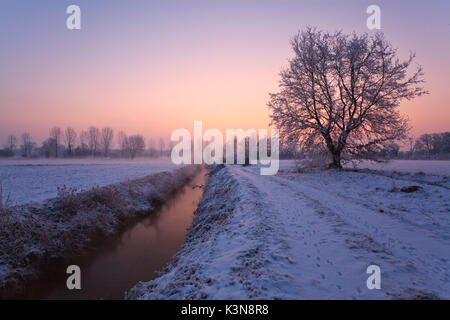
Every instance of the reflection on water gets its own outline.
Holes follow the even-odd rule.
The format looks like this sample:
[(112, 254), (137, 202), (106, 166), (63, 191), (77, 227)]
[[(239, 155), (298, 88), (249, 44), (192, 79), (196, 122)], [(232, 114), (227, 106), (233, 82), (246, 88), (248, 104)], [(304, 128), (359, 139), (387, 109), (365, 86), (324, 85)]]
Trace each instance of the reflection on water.
[(193, 212), (197, 207), (204, 189), (193, 186), (206, 185), (206, 171), (201, 171), (192, 181), (156, 212), (128, 229), (116, 239), (109, 241), (94, 256), (69, 261), (69, 264), (78, 264), (81, 269), (81, 290), (68, 290), (65, 283), (68, 276), (64, 270), (58, 270), (57, 274), (40, 282), (45, 282), (40, 291), (40, 297), (46, 299), (122, 299), (125, 292), (140, 281), (147, 281), (156, 277), (159, 270), (166, 265), (184, 242), (188, 229), (191, 225), (194, 216)]

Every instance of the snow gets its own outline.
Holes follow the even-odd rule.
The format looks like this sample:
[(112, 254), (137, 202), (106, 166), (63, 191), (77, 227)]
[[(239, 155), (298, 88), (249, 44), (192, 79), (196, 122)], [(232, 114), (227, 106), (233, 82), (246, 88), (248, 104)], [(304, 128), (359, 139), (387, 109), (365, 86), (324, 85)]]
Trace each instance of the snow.
[[(359, 169), (365, 169), (384, 172), (394, 172), (415, 175), (423, 174), (450, 177), (450, 160), (391, 160), (386, 162), (363, 161), (357, 162), (351, 162), (344, 165), (345, 168), (352, 169), (356, 168)], [(299, 160), (280, 160), (280, 169), (292, 169), (300, 167), (307, 167), (305, 161)]]
[(0, 207), (0, 298), (4, 297), (8, 298), (15, 297), (16, 292), (24, 288), (23, 283), (28, 280), (37, 276), (47, 265), (49, 261), (56, 261), (60, 259), (69, 259), (85, 254), (95, 248), (97, 244), (124, 227), (129, 221), (148, 214), (173, 195), (174, 191), (179, 190), (194, 176), (199, 172), (199, 166), (186, 166), (175, 169), (151, 174), (138, 179), (125, 181), (102, 187), (95, 187), (85, 191), (76, 193), (66, 189), (59, 193), (57, 197), (45, 201), (39, 204), (29, 203), (24, 205)]
[(159, 159), (151, 160), (143, 159), (127, 160), (81, 159), (16, 159), (12, 160), (0, 160), (0, 181), (3, 187), (3, 194), (4, 200), (9, 194), (12, 201), (18, 204), (23, 204), (29, 202), (41, 202), (46, 199), (56, 196), (58, 187), (65, 186), (69, 188), (76, 188), (79, 190), (86, 190), (96, 186), (103, 186), (141, 177), (154, 173), (174, 169), (176, 166), (168, 159)]
[(362, 162), (357, 164), (357, 168), (365, 168), (375, 170), (390, 171), (394, 171), (408, 173), (423, 173), (437, 175), (450, 176), (450, 160), (392, 160), (384, 163), (368, 162)]
[[(342, 171), (307, 169), (297, 171), (295, 162), (282, 160), (280, 173), (275, 176), (260, 176), (258, 166), (227, 166), (215, 169), (206, 188), (187, 242), (159, 277), (149, 282), (141, 282), (128, 292), (128, 299), (390, 299), (395, 298), (414, 299), (433, 298), (450, 299), (450, 194), (447, 177), (412, 173), (398, 174), (366, 170), (356, 171)], [(369, 290), (365, 284), (369, 275), (365, 272), (370, 265), (378, 265), (381, 269), (381, 290)], [(419, 191), (409, 193), (401, 192), (401, 187), (419, 185)]]

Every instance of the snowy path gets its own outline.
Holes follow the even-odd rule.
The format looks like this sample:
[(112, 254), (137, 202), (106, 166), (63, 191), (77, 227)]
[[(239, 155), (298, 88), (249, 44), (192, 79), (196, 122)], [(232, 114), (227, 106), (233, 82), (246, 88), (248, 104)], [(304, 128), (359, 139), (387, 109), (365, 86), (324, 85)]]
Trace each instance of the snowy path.
[(315, 211), (314, 207), (318, 207), (318, 203), (299, 192), (298, 186), (289, 186), (291, 182), (275, 177), (261, 177), (256, 171), (236, 167), (231, 170), (246, 184), (257, 188), (264, 202), (263, 207), (269, 209), (265, 212), (276, 217), (277, 230), (275, 234), (287, 244), (287, 250), (282, 253), (292, 261), (286, 270), (290, 277), (289, 285), (284, 289), (289, 290), (287, 298), (314, 299), (338, 297), (344, 293), (347, 298), (354, 297), (369, 298), (371, 293), (376, 298), (378, 292), (371, 292), (365, 289), (365, 269), (368, 263), (348, 254), (344, 239), (336, 237), (334, 228), (342, 225), (341, 222), (327, 221), (322, 218)]
[[(164, 275), (146, 284), (140, 283), (132, 294), (133, 298), (197, 298), (220, 299), (234, 298), (293, 299), (380, 299), (403, 298), (450, 298), (450, 238), (449, 189), (443, 186), (416, 183), (423, 189), (410, 194), (389, 191), (394, 183), (398, 187), (410, 185), (411, 181), (371, 173), (324, 171), (297, 173), (283, 171), (275, 176), (260, 176), (258, 167), (228, 166), (212, 177), (199, 210), (199, 214), (187, 243)], [(365, 270), (372, 263), (381, 267), (381, 290), (369, 290), (366, 285), (368, 275)], [(196, 265), (188, 272), (184, 271), (188, 265)]]
[[(297, 179), (293, 180), (277, 176), (260, 176), (258, 170), (236, 167), (230, 170), (261, 192), (265, 207), (278, 217), (280, 228), (280, 234), (288, 244), (290, 248), (287, 255), (295, 262), (289, 272), (296, 281), (295, 287), (306, 287), (304, 297), (312, 298), (344, 296), (348, 298), (374, 298), (386, 293), (403, 295), (408, 287), (411, 294), (425, 288), (434, 288), (438, 292), (450, 292), (450, 267), (448, 259), (450, 255), (450, 244), (448, 240), (435, 238), (432, 234), (404, 223), (389, 215), (383, 215), (349, 199), (336, 195), (336, 189), (322, 190), (313, 184)], [(383, 291), (367, 290), (365, 281), (367, 277), (365, 270), (370, 263), (380, 265), (383, 276)]]

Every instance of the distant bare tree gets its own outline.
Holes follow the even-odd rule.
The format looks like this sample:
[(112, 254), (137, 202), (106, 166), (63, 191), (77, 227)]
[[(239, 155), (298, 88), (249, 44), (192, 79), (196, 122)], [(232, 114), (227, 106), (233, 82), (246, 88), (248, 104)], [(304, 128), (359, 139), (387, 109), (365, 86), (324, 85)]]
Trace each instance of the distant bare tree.
[(60, 128), (58, 127), (53, 127), (50, 131), (50, 138), (54, 140), (55, 152), (55, 157), (58, 158), (58, 146), (60, 145), (62, 132)]
[(89, 150), (89, 134), (87, 131), (83, 130), (80, 133), (79, 137), (80, 139), (80, 146), (82, 151), (85, 152)]
[(89, 138), (88, 143), (90, 153), (95, 156), (95, 155), (99, 148), (100, 142), (100, 131), (98, 128), (91, 126), (88, 130), (88, 134)]
[(169, 140), (168, 147), (169, 152), (171, 152), (173, 148), (175, 145), (175, 143), (174, 142)]
[(415, 144), (414, 149), (421, 153), (425, 153), (426, 154), (428, 158), (430, 158), (434, 148), (434, 139), (433, 134), (423, 134), (417, 139)]
[(163, 138), (160, 138), (159, 142), (160, 154), (161, 158), (163, 156), (163, 152), (165, 147), (165, 143)]
[(450, 132), (444, 132), (440, 134), (442, 140), (440, 144), (440, 153), (450, 155)]
[(7, 147), (10, 151), (12, 154), (16, 150), (18, 142), (18, 138), (15, 135), (11, 134), (7, 136)]
[(155, 152), (155, 142), (153, 138), (150, 138), (148, 141), (148, 148), (150, 157), (153, 157)]
[(415, 141), (414, 148), (414, 153), (418, 155), (425, 155), (430, 160), (432, 156), (437, 159), (450, 159), (450, 132), (443, 132), (441, 133), (437, 133), (423, 134)]
[(73, 150), (76, 143), (77, 138), (77, 134), (75, 130), (71, 127), (66, 128), (66, 129), (64, 133), (64, 137), (67, 147), (70, 156), (74, 155), (73, 154)]
[(410, 159), (413, 155), (414, 151), (415, 140), (415, 137), (411, 135), (407, 139), (409, 149), (408, 152), (408, 156)]
[(144, 138), (140, 135), (133, 135), (128, 138), (129, 150), (130, 155), (132, 159), (134, 158), (145, 149), (145, 142)]
[(118, 134), (118, 141), (119, 147), (121, 151), (121, 155), (122, 157), (130, 155), (129, 154), (129, 141), (127, 136), (124, 131), (120, 131)]
[(108, 157), (109, 153), (109, 151), (111, 148), (113, 141), (114, 133), (113, 129), (109, 127), (106, 127), (102, 129), (101, 138), (101, 144), (103, 148), (104, 156), (107, 157)]
[(56, 146), (56, 142), (54, 138), (48, 138), (47, 140), (43, 141), (41, 148), (41, 152), (45, 155), (43, 156), (47, 157), (47, 158), (53, 155), (55, 155)]
[(31, 135), (27, 132), (26, 132), (21, 135), (22, 145), (23, 155), (26, 157), (30, 157), (34, 144), (31, 139)]
[(398, 109), (400, 102), (404, 99), (410, 100), (417, 96), (427, 93), (421, 86), (424, 81), (421, 66), (409, 76), (409, 68), (414, 58), (413, 54), (404, 63), (398, 60), (396, 51), (380, 32), (371, 37), (367, 34), (359, 34), (346, 35), (340, 32), (331, 33), (309, 28), (294, 37), (291, 43), (295, 55), (289, 62), (289, 67), (281, 72), (280, 91), (271, 95), (268, 105), (271, 110), (272, 123), (280, 129), (281, 139), (292, 139), (298, 141), (305, 147), (320, 144), (326, 145), (332, 159), (331, 167), (341, 168), (341, 159), (343, 154), (355, 158), (365, 158), (384, 148), (393, 141), (405, 138), (408, 128), (406, 119), (400, 115)]

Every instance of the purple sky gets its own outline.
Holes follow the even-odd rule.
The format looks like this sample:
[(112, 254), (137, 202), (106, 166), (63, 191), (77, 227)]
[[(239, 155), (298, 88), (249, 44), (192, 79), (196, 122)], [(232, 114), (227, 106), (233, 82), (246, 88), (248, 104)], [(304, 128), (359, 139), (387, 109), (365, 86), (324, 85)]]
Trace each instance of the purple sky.
[[(405, 59), (411, 49), (417, 53), (417, 62), (423, 65), (430, 95), (403, 104), (400, 110), (411, 119), (414, 134), (450, 130), (450, 92), (449, 88), (450, 60), (450, 1), (179, 1), (64, 1), (60, 0), (46, 1), (3, 0), (0, 5), (0, 59), (2, 74), (0, 81), (0, 145), (9, 133), (19, 134), (28, 130), (38, 142), (47, 137), (51, 126), (74, 126), (78, 131), (91, 125), (108, 126), (131, 133), (139, 132), (148, 137), (167, 137), (176, 128), (192, 128), (193, 120), (203, 120), (205, 128), (266, 128), (269, 122), (267, 106), (268, 93), (277, 90), (278, 73), (291, 55), (289, 40), (297, 31), (307, 26), (316, 26), (322, 29), (349, 32), (374, 32), (366, 29), (366, 7), (372, 3), (381, 6), (381, 29)], [(66, 7), (71, 4), (80, 5), (82, 12), (82, 30), (66, 30)]]

